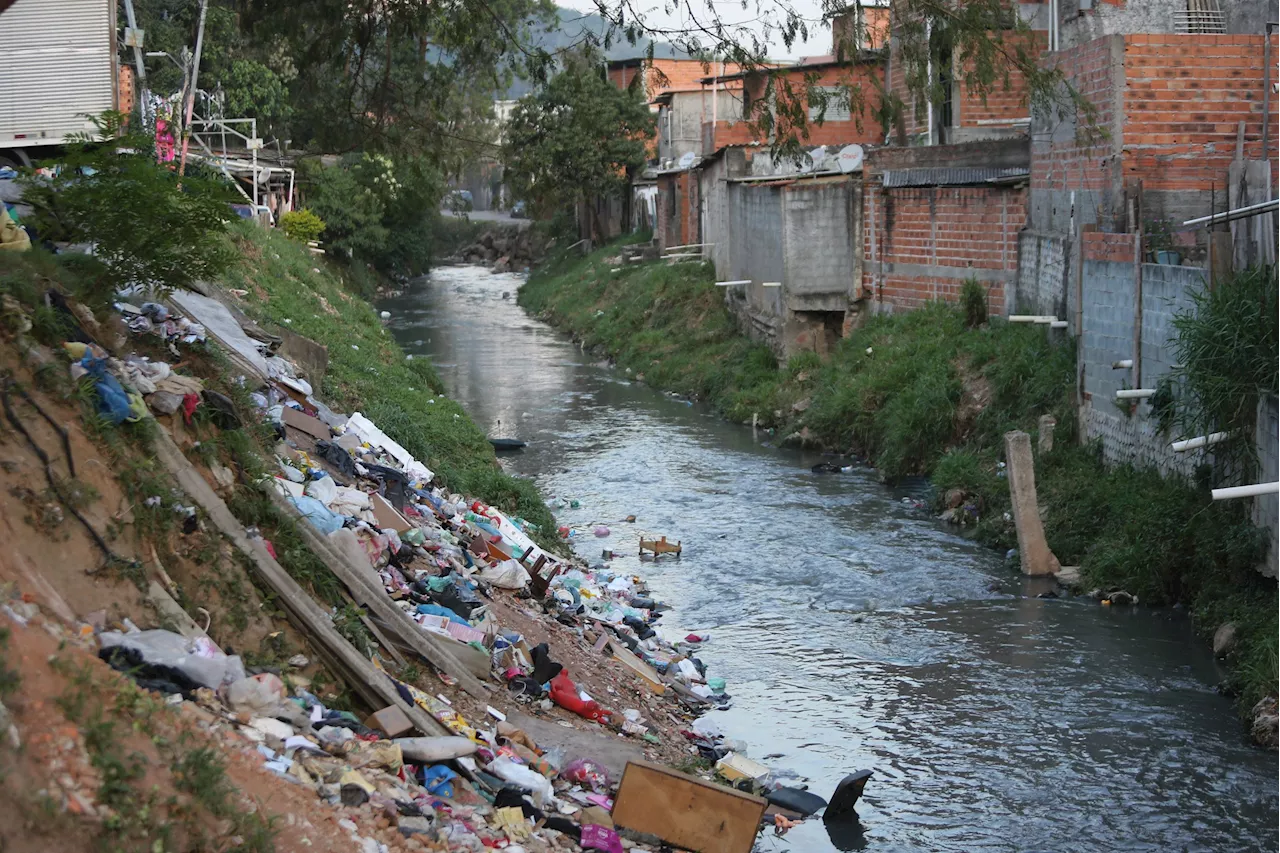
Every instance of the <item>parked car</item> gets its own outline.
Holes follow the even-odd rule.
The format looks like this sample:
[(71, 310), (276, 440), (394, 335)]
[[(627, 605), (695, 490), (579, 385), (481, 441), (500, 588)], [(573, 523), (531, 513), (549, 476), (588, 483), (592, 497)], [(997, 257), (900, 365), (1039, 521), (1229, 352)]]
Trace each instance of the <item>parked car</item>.
[(446, 197), (446, 204), (448, 209), (455, 214), (466, 213), (472, 211), (474, 207), (473, 197), (471, 192), (466, 190), (453, 190)]

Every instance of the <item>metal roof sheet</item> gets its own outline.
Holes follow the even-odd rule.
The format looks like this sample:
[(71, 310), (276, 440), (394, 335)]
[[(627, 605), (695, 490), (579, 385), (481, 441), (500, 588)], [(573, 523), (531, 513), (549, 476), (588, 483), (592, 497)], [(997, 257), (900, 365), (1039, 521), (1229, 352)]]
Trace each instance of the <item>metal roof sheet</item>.
[(948, 168), (921, 168), (884, 171), (882, 177), (885, 188), (978, 185), (1010, 182), (1029, 177), (1029, 167), (1021, 166), (1004, 168), (984, 167)]

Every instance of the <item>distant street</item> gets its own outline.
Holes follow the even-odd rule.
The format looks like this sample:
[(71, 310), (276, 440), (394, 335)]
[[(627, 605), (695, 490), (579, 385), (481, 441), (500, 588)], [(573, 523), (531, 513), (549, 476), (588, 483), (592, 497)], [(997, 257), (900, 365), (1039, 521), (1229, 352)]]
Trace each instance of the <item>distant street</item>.
[[(494, 222), (512, 225), (522, 230), (530, 226), (531, 220), (524, 218), (512, 218), (507, 211), (470, 211), (464, 215), (472, 221)], [(441, 215), (447, 217), (460, 216), (446, 209), (441, 209)]]

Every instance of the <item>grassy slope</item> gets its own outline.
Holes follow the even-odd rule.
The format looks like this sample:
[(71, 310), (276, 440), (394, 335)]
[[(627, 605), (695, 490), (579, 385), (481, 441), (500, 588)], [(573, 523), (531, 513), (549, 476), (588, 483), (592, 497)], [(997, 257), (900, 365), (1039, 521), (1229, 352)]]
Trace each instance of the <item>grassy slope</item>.
[(1009, 508), (1008, 484), (998, 473), (1004, 431), (1020, 428), (1035, 435), (1038, 416), (1048, 413), (1057, 417), (1056, 450), (1037, 459), (1037, 483), (1050, 545), (1065, 565), (1079, 565), (1092, 586), (1128, 589), (1150, 604), (1182, 603), (1191, 607), (1201, 630), (1209, 632), (1224, 621), (1237, 621), (1241, 637), (1234, 678), (1244, 708), (1277, 688), (1277, 585), (1256, 574), (1261, 542), (1241, 503), (1214, 504), (1202, 486), (1127, 467), (1106, 469), (1095, 447), (1078, 445), (1075, 434), (1073, 343), (1050, 344), (1043, 329), (992, 321), (984, 327), (968, 329), (958, 308), (936, 304), (911, 313), (875, 318), (849, 336), (826, 363), (807, 353), (779, 366), (767, 349), (738, 335), (708, 266), (647, 264), (620, 270), (610, 259), (614, 246), (589, 256), (554, 258), (520, 290), (519, 303), (659, 387), (703, 398), (733, 421), (750, 422), (753, 413), (784, 436), (802, 430), (823, 446), (866, 455), (886, 477), (930, 473), (940, 494), (960, 488), (977, 515), (976, 534), (983, 542), (1002, 549), (1016, 546), (1015, 530), (1003, 517)]
[(521, 516), (550, 535), (555, 530), (553, 517), (531, 482), (506, 475), (499, 468), (485, 436), (457, 403), (443, 396), (443, 385), (431, 364), (425, 358), (409, 361), (379, 320), (373, 307), (350, 291), (337, 272), (279, 233), (241, 224), (232, 232), (245, 260), (224, 277), (225, 286), (247, 290), (246, 310), (258, 320), (303, 335), (329, 347), (329, 369), (318, 395), (339, 411), (361, 411), (446, 481), (449, 487)]

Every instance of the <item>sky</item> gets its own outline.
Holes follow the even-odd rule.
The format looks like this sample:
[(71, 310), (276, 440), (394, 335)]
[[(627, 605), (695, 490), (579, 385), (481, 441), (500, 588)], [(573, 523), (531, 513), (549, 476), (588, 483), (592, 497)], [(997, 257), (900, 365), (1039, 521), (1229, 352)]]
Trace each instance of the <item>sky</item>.
[[(747, 0), (748, 8), (744, 9), (742, 0), (681, 0), (679, 13), (667, 13), (661, 0), (632, 0), (633, 7), (648, 25), (661, 28), (686, 28), (691, 26), (694, 19), (705, 22), (717, 13), (726, 24), (740, 24), (758, 34), (764, 31), (759, 9), (766, 10), (765, 14), (777, 18), (784, 2), (808, 19), (810, 32), (808, 41), (803, 43), (797, 41), (789, 50), (775, 32), (769, 42), (768, 57), (774, 59), (797, 59), (802, 57), (831, 53), (831, 31), (821, 21), (821, 0)], [(557, 0), (557, 5), (585, 12), (597, 12), (595, 0)], [(689, 7), (694, 11), (692, 17), (688, 12)], [(658, 35), (655, 40), (667, 40)]]

